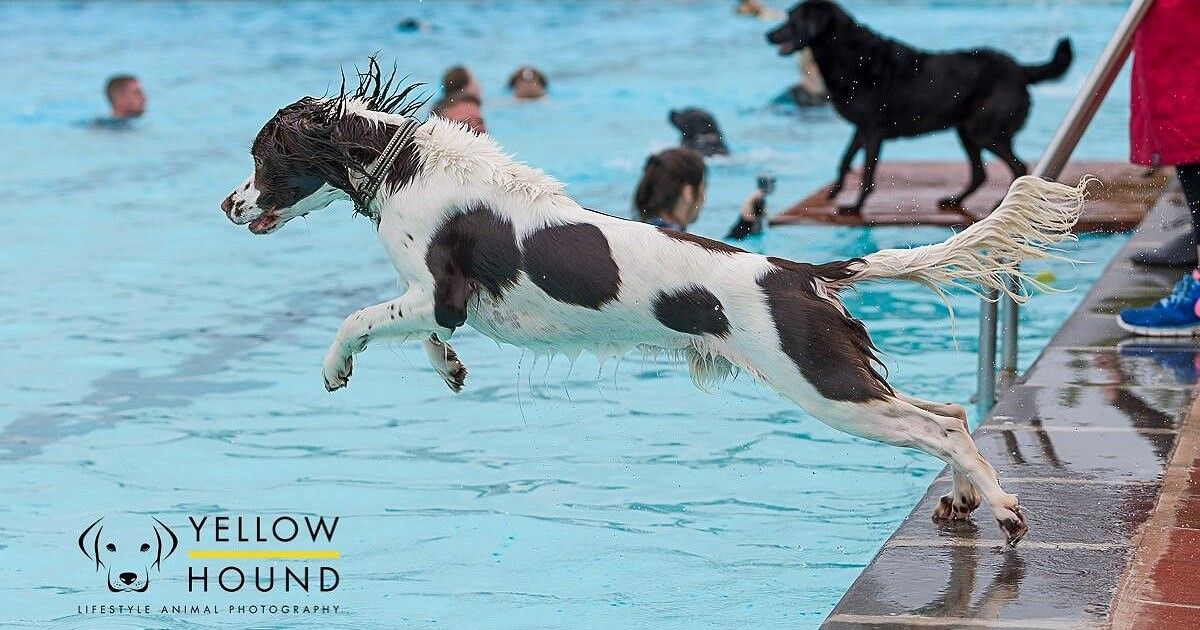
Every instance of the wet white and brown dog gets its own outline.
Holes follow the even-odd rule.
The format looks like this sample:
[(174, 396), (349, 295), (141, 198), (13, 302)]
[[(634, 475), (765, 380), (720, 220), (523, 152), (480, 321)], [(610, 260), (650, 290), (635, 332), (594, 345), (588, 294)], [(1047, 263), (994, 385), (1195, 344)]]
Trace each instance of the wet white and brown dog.
[(545, 353), (622, 353), (634, 348), (660, 349), (685, 356), (697, 385), (717, 383), (736, 369), (744, 370), (835, 429), (893, 445), (920, 449), (950, 464), (955, 486), (935, 510), (935, 519), (964, 519), (985, 499), (1011, 545), (1028, 531), (1016, 497), (1004, 491), (969, 435), (963, 406), (916, 399), (896, 391), (881, 375), (875, 349), (862, 323), (848, 314), (837, 293), (857, 282), (900, 279), (937, 287), (965, 283), (1002, 290), (1022, 259), (1048, 257), (1053, 244), (1067, 240), (1083, 205), (1083, 188), (1020, 177), (991, 216), (938, 244), (904, 250), (884, 250), (862, 258), (812, 265), (749, 253), (724, 243), (589, 211), (565, 194), (559, 182), (506, 156), (490, 138), (434, 116), (421, 123), (413, 118), (416, 106), (382, 80), (374, 61), (355, 91), (331, 98), (306, 97), (282, 109), (262, 128), (251, 148), (256, 169), (221, 205), (228, 218), (258, 234), (272, 233), (294, 218), (347, 198), (375, 222), (380, 240), (408, 289), (394, 300), (361, 309), (344, 320), (325, 358), (322, 378), (330, 391), (347, 386), (354, 355), (378, 339), (421, 338), (436, 369), (455, 392), (467, 373), (446, 340), (465, 324), (496, 340)]

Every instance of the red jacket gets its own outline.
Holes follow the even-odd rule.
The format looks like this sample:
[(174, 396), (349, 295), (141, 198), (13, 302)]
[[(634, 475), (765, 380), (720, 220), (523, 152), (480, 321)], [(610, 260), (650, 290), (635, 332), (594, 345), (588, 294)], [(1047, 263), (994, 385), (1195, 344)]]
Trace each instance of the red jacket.
[(1200, 0), (1156, 0), (1135, 35), (1131, 87), (1130, 146), (1132, 163), (1152, 166), (1200, 163)]

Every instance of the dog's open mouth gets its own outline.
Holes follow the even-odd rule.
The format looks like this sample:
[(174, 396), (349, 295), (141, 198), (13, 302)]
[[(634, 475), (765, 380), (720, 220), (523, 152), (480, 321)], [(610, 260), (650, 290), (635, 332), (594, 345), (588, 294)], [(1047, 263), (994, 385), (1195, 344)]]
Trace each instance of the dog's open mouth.
[(777, 45), (778, 54), (781, 56), (786, 56), (796, 51), (796, 47), (795, 43), (789, 41)]
[(272, 212), (266, 212), (261, 215), (250, 222), (248, 226), (249, 230), (255, 234), (264, 234), (270, 232), (277, 226), (279, 216)]

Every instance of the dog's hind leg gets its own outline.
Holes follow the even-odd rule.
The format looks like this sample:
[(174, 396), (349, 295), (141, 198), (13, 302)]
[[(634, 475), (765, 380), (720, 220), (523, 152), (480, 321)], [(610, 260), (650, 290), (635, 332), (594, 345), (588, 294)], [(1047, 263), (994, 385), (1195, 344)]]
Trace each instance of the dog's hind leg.
[(867, 431), (877, 434), (880, 441), (919, 449), (943, 460), (984, 496), (1009, 545), (1014, 547), (1027, 532), (1028, 528), (1016, 496), (1005, 492), (1000, 485), (995, 470), (978, 451), (962, 418), (945, 416), (898, 399), (890, 401), (874, 401), (862, 405), (877, 410), (864, 422), (875, 424)]
[(960, 141), (968, 157), (970, 165), (970, 179), (965, 188), (958, 194), (945, 197), (938, 201), (939, 209), (960, 209), (963, 201), (980, 187), (986, 181), (986, 172), (982, 159), (982, 149), (969, 135), (967, 131), (960, 127), (958, 133)]
[(1013, 141), (1011, 136), (990, 143), (986, 148), (999, 157), (1009, 168), (1013, 175), (1014, 179), (1028, 174), (1028, 166), (1016, 156), (1013, 146)]
[[(981, 504), (981, 497), (968, 477), (958, 468), (951, 466), (954, 486), (952, 492), (942, 496), (931, 517), (936, 521), (966, 519)], [(961, 422), (963, 429), (969, 433), (965, 407), (952, 403), (940, 403), (919, 399), (896, 392), (897, 398), (912, 405), (940, 416), (955, 418)]]
[(844, 188), (845, 179), (849, 171), (854, 158), (863, 145), (860, 132), (856, 129), (854, 134), (843, 155), (839, 164), (837, 176), (834, 182), (830, 187), (827, 198), (832, 201)]
[[(1005, 492), (1000, 485), (994, 469), (977, 450), (962, 418), (943, 415), (920, 407), (898, 397), (877, 398), (861, 402), (825, 400), (803, 402), (801, 397), (789, 396), (803, 405), (810, 414), (833, 427), (851, 434), (892, 445), (918, 449), (944, 461), (982, 495), (1003, 532), (1008, 545), (1015, 546), (1029, 530), (1015, 495)], [(796, 387), (781, 389), (785, 395)]]
[(875, 172), (881, 153), (882, 137), (875, 135), (864, 137), (862, 144), (865, 152), (861, 186), (859, 197), (853, 205), (839, 207), (839, 212), (847, 214), (857, 214), (861, 212), (867, 198), (875, 188)]

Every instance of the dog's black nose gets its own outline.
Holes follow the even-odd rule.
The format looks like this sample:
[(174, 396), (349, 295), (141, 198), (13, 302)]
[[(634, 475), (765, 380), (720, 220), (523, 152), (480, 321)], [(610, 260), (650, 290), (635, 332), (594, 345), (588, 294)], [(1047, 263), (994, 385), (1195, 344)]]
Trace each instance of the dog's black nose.
[(221, 209), (228, 215), (233, 208), (233, 199), (231, 194), (222, 201), (221, 205)]
[(133, 583), (137, 578), (137, 574), (130, 572), (121, 572), (118, 577), (124, 584), (128, 585)]

